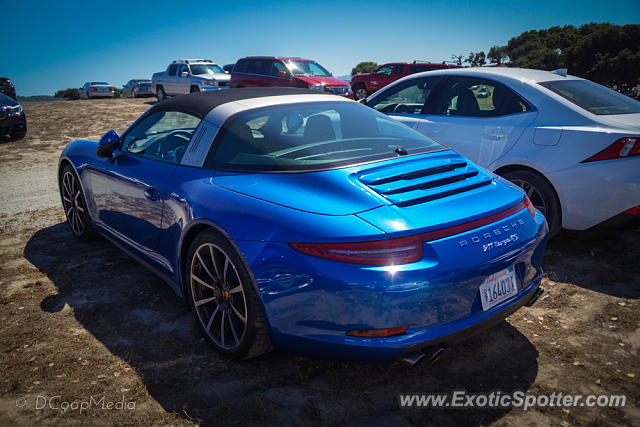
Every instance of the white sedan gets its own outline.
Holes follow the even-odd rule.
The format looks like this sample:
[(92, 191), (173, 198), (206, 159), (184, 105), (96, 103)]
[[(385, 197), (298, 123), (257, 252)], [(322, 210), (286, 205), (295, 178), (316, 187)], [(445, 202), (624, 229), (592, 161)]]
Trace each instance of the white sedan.
[(369, 106), (387, 114), (454, 149), (478, 164), (510, 180), (524, 189), (536, 207), (545, 214), (552, 234), (562, 228), (584, 230), (620, 214), (640, 215), (640, 102), (634, 100), (593, 82), (566, 74), (566, 70), (549, 71), (494, 67), (484, 67), (424, 72), (408, 76), (371, 95), (365, 102)]

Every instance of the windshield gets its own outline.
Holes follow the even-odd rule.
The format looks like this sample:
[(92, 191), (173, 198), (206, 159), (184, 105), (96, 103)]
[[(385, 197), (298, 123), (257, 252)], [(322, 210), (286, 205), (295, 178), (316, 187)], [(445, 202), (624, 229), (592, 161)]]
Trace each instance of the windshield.
[(207, 65), (199, 64), (190, 64), (191, 73), (194, 75), (218, 74), (224, 74), (224, 72), (218, 65), (212, 64)]
[(612, 90), (603, 86), (587, 80), (558, 80), (538, 83), (541, 85), (573, 103), (578, 106), (596, 115), (608, 115), (640, 113), (640, 102)]
[(293, 75), (298, 76), (331, 76), (331, 73), (319, 64), (315, 62), (311, 61), (298, 61), (293, 60), (287, 61), (285, 63), (287, 67)]
[(324, 169), (348, 166), (356, 164), (397, 157), (399, 152), (409, 155), (441, 150), (442, 146), (418, 132), (374, 110), (354, 102), (328, 102), (302, 103), (263, 108), (237, 114), (224, 125), (217, 142), (214, 160), (215, 169), (248, 171), (291, 171)]
[(104, 82), (91, 82), (90, 85), (109, 85), (108, 83)]
[(136, 80), (136, 83), (151, 83), (151, 80), (144, 79), (142, 80)]

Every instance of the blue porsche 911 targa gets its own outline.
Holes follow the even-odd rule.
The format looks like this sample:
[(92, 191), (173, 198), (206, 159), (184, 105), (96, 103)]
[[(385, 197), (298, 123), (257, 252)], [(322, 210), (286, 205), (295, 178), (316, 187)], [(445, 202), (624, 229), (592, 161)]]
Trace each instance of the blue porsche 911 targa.
[(388, 361), (399, 357), (414, 363), (498, 322), (523, 305), (533, 303), (540, 295), (541, 261), (547, 235), (547, 223), (519, 188), (473, 164), (462, 156), (381, 113), (339, 96), (292, 88), (254, 88), (177, 96), (152, 106), (121, 135), (109, 130), (100, 141), (75, 140), (64, 149), (59, 162), (59, 190), (69, 226), (79, 239), (99, 233), (145, 265), (189, 301), (202, 332), (221, 354), (242, 359), (254, 357), (273, 348), (311, 357), (362, 362)]

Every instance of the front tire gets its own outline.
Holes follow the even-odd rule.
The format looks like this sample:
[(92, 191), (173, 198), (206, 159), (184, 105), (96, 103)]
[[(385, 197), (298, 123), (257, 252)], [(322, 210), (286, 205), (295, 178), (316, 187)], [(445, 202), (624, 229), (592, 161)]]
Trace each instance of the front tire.
[(185, 282), (186, 286), (185, 293), (200, 328), (205, 336), (219, 353), (235, 359), (248, 359), (267, 353), (271, 348), (267, 326), (262, 304), (256, 292), (251, 276), (234, 247), (225, 239), (213, 231), (204, 231), (191, 243), (188, 255)]
[(191, 86), (190, 89), (190, 93), (195, 93), (200, 92), (200, 90), (198, 86)]
[(550, 183), (542, 176), (535, 172), (527, 170), (515, 170), (503, 174), (503, 177), (510, 181), (524, 190), (534, 206), (537, 209), (545, 216), (549, 227), (549, 236), (551, 237), (558, 233), (561, 227), (561, 209), (559, 201), (555, 191)]
[(354, 98), (357, 101), (364, 99), (368, 96), (367, 91), (364, 85), (360, 84), (355, 86), (353, 90)]
[(136, 95), (135, 90), (132, 89), (130, 95), (131, 98), (136, 98)]
[(76, 173), (69, 164), (64, 169), (62, 173), (59, 185), (60, 194), (68, 225), (75, 236), (83, 240), (88, 240), (94, 236), (88, 212), (86, 201)]

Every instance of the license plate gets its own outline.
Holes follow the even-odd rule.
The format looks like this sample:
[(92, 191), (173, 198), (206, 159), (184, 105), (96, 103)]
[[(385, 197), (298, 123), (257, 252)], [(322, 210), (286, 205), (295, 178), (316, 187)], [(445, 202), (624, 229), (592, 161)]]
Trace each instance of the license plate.
[(488, 310), (502, 302), (517, 294), (517, 287), (514, 267), (512, 266), (493, 274), (486, 278), (480, 286), (480, 292), (482, 307), (484, 311)]

